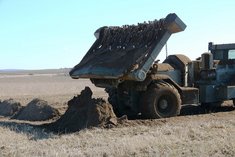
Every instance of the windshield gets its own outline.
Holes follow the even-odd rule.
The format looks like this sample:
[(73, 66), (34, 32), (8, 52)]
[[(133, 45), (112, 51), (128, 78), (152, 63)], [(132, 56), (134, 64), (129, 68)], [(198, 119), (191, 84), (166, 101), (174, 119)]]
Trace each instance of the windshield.
[(235, 59), (235, 49), (233, 50), (229, 50), (228, 55), (228, 59)]

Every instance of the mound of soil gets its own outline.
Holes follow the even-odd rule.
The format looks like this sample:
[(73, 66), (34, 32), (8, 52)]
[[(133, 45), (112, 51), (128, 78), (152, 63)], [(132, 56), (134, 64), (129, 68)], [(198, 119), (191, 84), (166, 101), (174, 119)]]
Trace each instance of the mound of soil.
[(7, 99), (9, 100), (4, 100), (2, 103), (0, 100), (0, 116), (10, 117), (15, 115), (18, 111), (19, 112), (22, 107), (20, 103), (15, 101), (12, 99)]
[(22, 109), (18, 114), (13, 117), (13, 119), (23, 120), (32, 121), (39, 121), (48, 120), (55, 117), (59, 115), (59, 111), (56, 109), (55, 109), (48, 105), (48, 102), (40, 99), (35, 98), (37, 99), (34, 99), (30, 102), (27, 105), (27, 106)]
[(53, 131), (56, 132), (65, 133), (78, 131), (85, 128), (94, 127), (106, 127), (117, 124), (117, 120), (116, 116), (113, 111), (112, 106), (104, 100), (100, 98), (96, 99), (91, 97), (93, 93), (89, 87), (85, 87), (85, 89), (81, 91), (81, 94), (68, 101), (68, 108), (64, 114), (57, 121), (48, 125), (47, 126), (48, 129)]

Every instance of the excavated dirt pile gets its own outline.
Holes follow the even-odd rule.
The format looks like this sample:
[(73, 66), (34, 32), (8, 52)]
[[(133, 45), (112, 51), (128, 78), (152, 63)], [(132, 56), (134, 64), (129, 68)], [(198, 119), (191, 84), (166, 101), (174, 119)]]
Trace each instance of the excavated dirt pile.
[(46, 101), (39, 99), (35, 98), (37, 99), (34, 99), (25, 106), (21, 106), (21, 104), (12, 99), (5, 100), (3, 101), (0, 100), (0, 116), (6, 117), (10, 117), (12, 119), (22, 120), (33, 121), (42, 121), (51, 119), (59, 116), (59, 111), (56, 109), (50, 106), (47, 101)]
[(12, 99), (7, 99), (9, 100), (4, 100), (2, 103), (0, 100), (0, 116), (9, 117), (13, 116), (20, 111), (22, 107), (20, 103), (15, 101)]
[(51, 107), (48, 103), (49, 102), (36, 98), (35, 98), (19, 111), (12, 119), (22, 120), (33, 121), (39, 121), (48, 120), (59, 116), (59, 111), (56, 109)]
[(46, 128), (52, 131), (56, 132), (65, 133), (78, 131), (85, 128), (96, 127), (109, 127), (113, 125), (117, 125), (117, 120), (116, 116), (113, 111), (112, 106), (104, 100), (100, 98), (92, 98), (92, 94), (93, 94), (90, 88), (89, 87), (85, 87), (85, 89), (81, 91), (81, 94), (68, 101), (68, 108), (66, 112), (62, 115), (60, 119), (59, 119), (55, 122), (47, 125)]

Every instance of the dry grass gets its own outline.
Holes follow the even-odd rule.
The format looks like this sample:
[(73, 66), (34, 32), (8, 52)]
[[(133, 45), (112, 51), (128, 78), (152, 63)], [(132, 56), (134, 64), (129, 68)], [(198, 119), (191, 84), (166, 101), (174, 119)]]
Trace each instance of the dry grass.
[[(84, 130), (78, 133), (59, 135), (51, 133), (37, 127), (38, 122), (31, 124), (0, 118), (0, 157), (5, 156), (27, 157), (36, 156), (56, 156), (60, 157), (69, 156), (156, 156), (225, 156), (233, 157), (235, 153), (235, 111), (225, 112), (201, 115), (176, 117), (163, 120), (157, 120), (138, 123), (138, 121), (132, 122), (128, 122), (128, 125), (122, 125), (116, 128), (108, 129), (96, 128)], [(103, 89), (96, 88), (87, 80), (73, 80), (64, 75), (40, 75), (41, 73), (37, 75), (18, 76), (5, 77), (5, 75), (0, 78), (0, 99), (14, 98), (24, 104), (30, 101), (34, 98), (38, 97), (53, 103), (56, 103), (54, 107), (66, 107), (65, 102), (78, 93), (87, 85), (93, 89), (95, 96), (105, 97)]]
[[(211, 114), (200, 116), (178, 117), (176, 119), (172, 118), (166, 120), (165, 124), (153, 126), (143, 125), (137, 125), (129, 127), (123, 127), (108, 129), (95, 128), (84, 130), (78, 133), (63, 135), (56, 135), (51, 133), (47, 133), (43, 130), (26, 124), (16, 123), (10, 122), (0, 123), (0, 135), (1, 139), (0, 144), (0, 151), (3, 156), (53, 156), (134, 156), (230, 156), (234, 156), (235, 152), (235, 125), (234, 116), (234, 111), (231, 112)], [(220, 118), (223, 113), (224, 117)]]

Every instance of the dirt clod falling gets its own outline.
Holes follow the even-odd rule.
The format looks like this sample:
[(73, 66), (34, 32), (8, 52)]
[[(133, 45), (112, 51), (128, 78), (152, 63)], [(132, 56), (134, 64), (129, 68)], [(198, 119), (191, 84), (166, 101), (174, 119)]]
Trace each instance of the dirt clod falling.
[(56, 122), (49, 124), (48, 124), (47, 128), (55, 132), (65, 133), (78, 131), (85, 128), (94, 127), (108, 127), (113, 125), (117, 125), (117, 119), (115, 114), (114, 113), (111, 105), (101, 98), (92, 98), (92, 94), (93, 94), (90, 88), (89, 87), (85, 87), (85, 89), (81, 91), (80, 95), (77, 96), (72, 99), (68, 102), (68, 108), (64, 114)]

